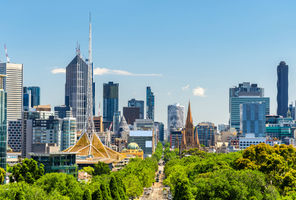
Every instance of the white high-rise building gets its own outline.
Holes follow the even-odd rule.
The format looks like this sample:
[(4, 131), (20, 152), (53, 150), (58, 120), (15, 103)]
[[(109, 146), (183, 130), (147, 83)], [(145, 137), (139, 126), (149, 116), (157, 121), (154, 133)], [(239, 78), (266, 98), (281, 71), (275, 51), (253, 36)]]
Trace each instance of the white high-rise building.
[(169, 132), (179, 130), (183, 128), (184, 128), (184, 106), (183, 106), (179, 104), (175, 104), (173, 105), (169, 105), (168, 108), (168, 126), (167, 128)]
[(4, 89), (7, 93), (7, 121), (17, 120), (22, 118), (23, 98), (23, 64), (18, 64), (12, 63), (6, 62), (8, 63), (0, 63), (0, 74), (3, 74), (7, 76), (4, 79)]

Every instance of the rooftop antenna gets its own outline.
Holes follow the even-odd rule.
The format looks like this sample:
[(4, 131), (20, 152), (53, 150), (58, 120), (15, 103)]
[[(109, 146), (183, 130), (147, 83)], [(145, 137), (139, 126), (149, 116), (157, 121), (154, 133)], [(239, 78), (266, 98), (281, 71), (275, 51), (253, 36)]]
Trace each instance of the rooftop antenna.
[(11, 62), (10, 61), (10, 58), (8, 56), (6, 44), (4, 44), (4, 46), (6, 58), (7, 63)]

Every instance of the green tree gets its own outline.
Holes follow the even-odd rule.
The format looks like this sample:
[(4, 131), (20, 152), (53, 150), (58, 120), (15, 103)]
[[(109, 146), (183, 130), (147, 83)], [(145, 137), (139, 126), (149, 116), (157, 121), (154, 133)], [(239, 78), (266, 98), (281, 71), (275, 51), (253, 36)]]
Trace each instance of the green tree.
[(93, 175), (99, 175), (106, 174), (110, 174), (110, 170), (111, 171), (108, 165), (104, 163), (99, 161), (97, 165), (96, 163), (94, 166), (94, 170)]
[(18, 164), (13, 166), (12, 173), (10, 180), (11, 182), (18, 181), (16, 182), (24, 181), (31, 184), (33, 183), (41, 177), (44, 173), (44, 165), (42, 164), (41, 163), (39, 167), (37, 162), (38, 161), (36, 161), (32, 159), (27, 159), (27, 158), (23, 160), (22, 163), (18, 163)]
[(5, 179), (6, 173), (4, 169), (2, 168), (0, 168), (0, 184), (3, 184)]
[(33, 184), (39, 187), (40, 187), (49, 194), (54, 191), (58, 191), (61, 195), (69, 197), (72, 200), (78, 200), (82, 199), (84, 193), (79, 182), (78, 182), (74, 176), (62, 173), (50, 173), (46, 174)]
[(176, 189), (175, 188), (174, 200), (190, 200), (194, 199), (190, 189), (189, 181), (186, 179), (178, 179)]
[(109, 185), (112, 198), (112, 199), (116, 200), (120, 200), (121, 199), (119, 194), (116, 178), (113, 176), (112, 175), (110, 182), (110, 183)]
[(91, 193), (89, 189), (85, 189), (85, 190), (83, 194), (83, 198), (81, 199), (86, 200), (92, 200), (92, 198)]
[(112, 200), (112, 199), (109, 188), (108, 187), (106, 184), (102, 183), (100, 187), (102, 194), (102, 196), (104, 200)]
[(101, 189), (99, 188), (95, 191), (94, 192), (92, 195), (92, 200), (104, 200), (102, 194)]

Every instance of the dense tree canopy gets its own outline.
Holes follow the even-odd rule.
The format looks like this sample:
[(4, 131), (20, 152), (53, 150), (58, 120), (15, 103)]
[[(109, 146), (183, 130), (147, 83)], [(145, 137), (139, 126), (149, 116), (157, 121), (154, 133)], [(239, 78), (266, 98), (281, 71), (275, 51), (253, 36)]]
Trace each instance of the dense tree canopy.
[(17, 164), (13, 166), (12, 171), (12, 173), (10, 177), (10, 182), (14, 182), (15, 181), (17, 182), (24, 181), (30, 184), (32, 184), (41, 177), (44, 173), (44, 168), (43, 164), (38, 165), (37, 161), (36, 161), (32, 159), (27, 159), (27, 158), (22, 161), (22, 162)]
[[(203, 152), (197, 149), (192, 149), (182, 152), (181, 157), (172, 158), (166, 163), (165, 170), (166, 177), (165, 184), (169, 185), (175, 199), (253, 199), (295, 199), (296, 195), (296, 150), (294, 147), (285, 145), (276, 145), (273, 147), (263, 143), (255, 146), (254, 145), (241, 152), (225, 154), (216, 154)], [(170, 153), (165, 150), (165, 156)]]

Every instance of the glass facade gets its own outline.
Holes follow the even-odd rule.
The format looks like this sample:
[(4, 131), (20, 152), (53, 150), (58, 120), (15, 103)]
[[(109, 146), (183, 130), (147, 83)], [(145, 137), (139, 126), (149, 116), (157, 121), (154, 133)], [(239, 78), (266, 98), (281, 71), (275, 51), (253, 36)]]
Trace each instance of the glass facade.
[(242, 132), (244, 136), (248, 133), (252, 133), (255, 134), (255, 137), (265, 137), (265, 120), (266, 122), (265, 115), (265, 107), (266, 107), (265, 103), (259, 102), (257, 103), (245, 103), (240, 105), (240, 114), (241, 122), (240, 124)]
[(30, 91), (31, 95), (31, 107), (34, 108), (32, 107), (40, 105), (40, 87), (32, 86), (30, 87), (28, 87), (28, 91)]
[(152, 92), (150, 87), (147, 87), (146, 90), (146, 106), (147, 108), (146, 119), (152, 119), (154, 122), (154, 115), (155, 97), (153, 92)]
[(76, 119), (74, 118), (64, 118), (63, 121), (62, 129), (61, 144), (60, 150), (62, 151), (72, 146), (76, 143)]
[(110, 83), (105, 83), (103, 86), (103, 121), (106, 122), (111, 122), (113, 121), (113, 117), (115, 113), (118, 113), (119, 91), (118, 93), (119, 85), (118, 83), (108, 82)]
[(0, 89), (0, 167), (6, 170), (6, 162), (7, 140), (7, 96), (6, 92), (2, 89)]
[(144, 101), (140, 100), (132, 99), (128, 101), (128, 107), (138, 107), (140, 110), (139, 115), (139, 119), (144, 119)]
[(283, 60), (277, 67), (277, 74), (278, 78), (277, 85), (277, 115), (279, 115), (285, 117), (287, 116), (288, 106), (288, 66)]
[(32, 159), (36, 160), (38, 163), (38, 164), (42, 163), (44, 166), (45, 173), (54, 173), (54, 172), (70, 174), (76, 176), (78, 176), (77, 175), (76, 154), (72, 153), (56, 153), (52, 154), (30, 154)]
[(195, 135), (198, 134), (198, 138), (201, 145), (202, 144), (206, 146), (206, 147), (215, 146), (215, 137), (217, 133), (217, 128), (213, 123), (207, 122), (203, 122), (198, 124), (195, 129)]
[(265, 115), (269, 115), (270, 111), (270, 99), (267, 97), (230, 97), (230, 126), (238, 131), (240, 131), (240, 105), (246, 103), (256, 103), (261, 102), (265, 104)]

